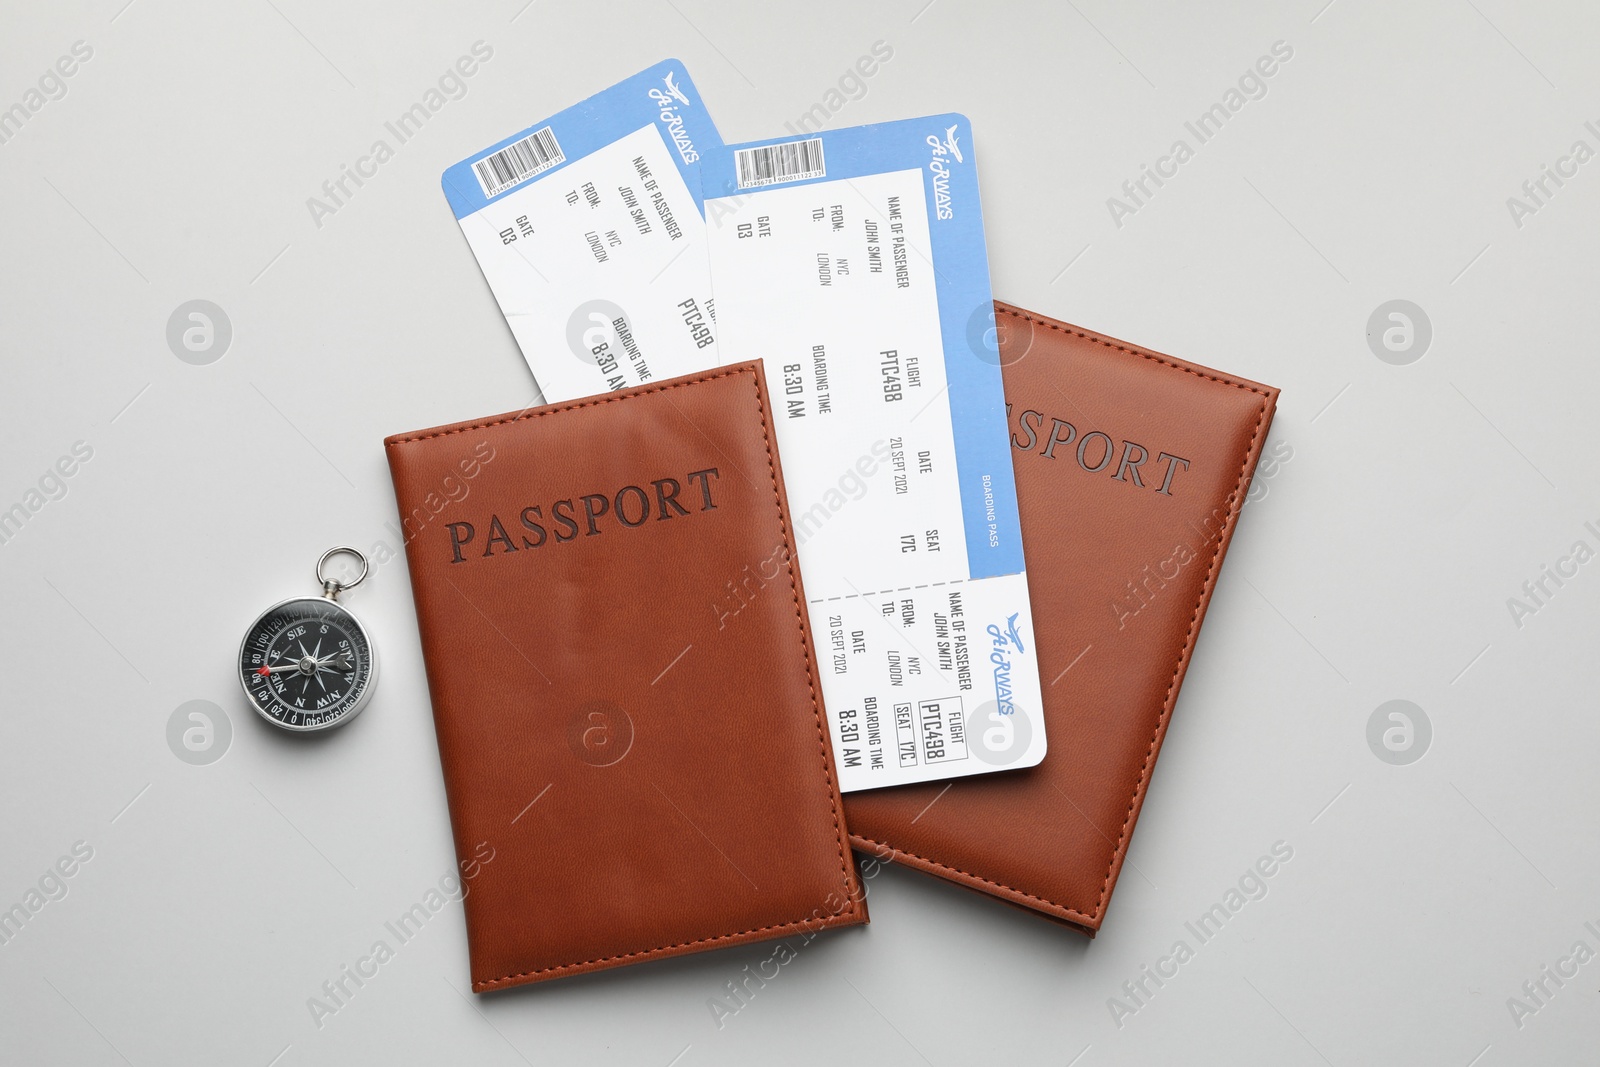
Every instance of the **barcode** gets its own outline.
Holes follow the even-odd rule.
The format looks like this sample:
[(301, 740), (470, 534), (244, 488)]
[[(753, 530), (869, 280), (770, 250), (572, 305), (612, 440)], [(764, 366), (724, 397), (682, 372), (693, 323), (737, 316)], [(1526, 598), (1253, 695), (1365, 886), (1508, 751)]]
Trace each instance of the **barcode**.
[(473, 169), (487, 198), (492, 198), (500, 193), (565, 161), (565, 157), (550, 128), (546, 127), (474, 163)]
[(818, 138), (808, 140), (737, 150), (736, 157), (739, 188), (747, 188), (826, 176), (822, 140)]

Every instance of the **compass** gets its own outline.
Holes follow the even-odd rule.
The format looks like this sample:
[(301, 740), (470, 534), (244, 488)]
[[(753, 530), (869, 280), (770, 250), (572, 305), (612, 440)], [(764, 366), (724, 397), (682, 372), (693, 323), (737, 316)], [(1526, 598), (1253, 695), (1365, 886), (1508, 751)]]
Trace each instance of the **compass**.
[[(376, 653), (361, 622), (337, 600), (340, 593), (361, 584), (368, 572), (368, 561), (358, 550), (342, 546), (328, 550), (319, 558), (314, 572), (324, 591), (321, 596), (303, 596), (284, 600), (266, 609), (249, 627), (240, 646), (238, 665), (240, 682), (253, 709), (273, 725), (295, 732), (319, 731), (343, 724), (360, 712), (369, 699), (377, 677)], [(340, 553), (360, 560), (360, 574), (347, 585), (323, 576), (327, 560)]]

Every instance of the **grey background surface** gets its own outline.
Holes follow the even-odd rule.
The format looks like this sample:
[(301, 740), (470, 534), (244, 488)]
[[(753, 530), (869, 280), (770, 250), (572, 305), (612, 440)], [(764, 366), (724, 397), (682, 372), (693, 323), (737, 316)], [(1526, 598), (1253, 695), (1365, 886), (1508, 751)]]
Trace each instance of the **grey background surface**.
[[(1533, 998), (1522, 987), (1600, 937), (1595, 671), (1600, 562), (1586, 562), (1518, 619), (1507, 602), (1583, 542), (1600, 549), (1594, 409), (1600, 161), (1561, 165), (1576, 140), (1600, 150), (1595, 9), (1574, 1), (1171, 3), (737, 5), (685, 0), (609, 5), (513, 0), (446, 5), (108, 0), (43, 6), (7, 3), (0, 19), (0, 109), (19, 102), (79, 40), (93, 53), (0, 149), (0, 506), (43, 504), (0, 549), (0, 907), (20, 902), (80, 840), (93, 855), (0, 951), (0, 1060), (82, 1064), (435, 1062), (676, 1064), (782, 1062), (1111, 1064), (1197, 1062), (1484, 1064), (1594, 1061), (1600, 961)], [(708, 1003), (773, 949), (756, 945), (477, 999), (469, 994), (460, 904), (447, 906), (320, 1028), (306, 1004), (453, 867), (447, 820), (405, 568), (391, 561), (350, 599), (386, 657), (374, 706), (316, 744), (270, 732), (241, 702), (230, 664), (244, 625), (271, 600), (311, 591), (309, 565), (330, 544), (398, 547), (383, 435), (526, 405), (536, 389), (437, 186), (444, 166), (669, 55), (684, 59), (730, 141), (776, 135), (820, 103), (832, 127), (960, 109), (975, 127), (997, 296), (1284, 389), (1270, 444), (1288, 457), (1258, 481), (1221, 579), (1104, 932), (1094, 941), (913, 873), (889, 868), (871, 878), (872, 926), (816, 939), (719, 1027)], [(494, 56), (354, 197), (318, 225), (306, 205), (479, 39)], [(166, 342), (168, 316), (191, 299), (214, 301), (232, 324), (231, 346), (209, 366), (180, 362)], [(1394, 298), (1425, 309), (1433, 341), (1418, 361), (1391, 366), (1368, 348), (1367, 319)], [(1395, 766), (1368, 747), (1368, 719), (1390, 699), (1414, 701), (1433, 727), (1424, 758)], [(232, 737), (215, 763), (191, 765), (168, 747), (168, 720), (194, 699), (221, 707)], [(1280, 40), (1294, 55), (1202, 146), (1186, 128)], [(1294, 856), (1204, 945), (1186, 930), (1280, 840)], [(1182, 137), (1194, 156), (1118, 225), (1107, 202)], [(1122, 989), (1182, 940), (1194, 956), (1137, 1002)], [(828, 94), (879, 40), (894, 56), (852, 93)], [(1534, 202), (1520, 189), (1547, 165), (1576, 171)], [(58, 485), (44, 475), (80, 441), (93, 455)]]

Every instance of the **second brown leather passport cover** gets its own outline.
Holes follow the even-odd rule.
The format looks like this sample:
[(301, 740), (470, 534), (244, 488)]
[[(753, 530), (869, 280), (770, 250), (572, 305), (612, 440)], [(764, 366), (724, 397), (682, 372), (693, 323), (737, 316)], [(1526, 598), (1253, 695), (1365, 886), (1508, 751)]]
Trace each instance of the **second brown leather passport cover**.
[(1213, 588), (1271, 421), (1278, 390), (1085, 331), (997, 302), (996, 315), (1050, 752), (1039, 767), (936, 784), (849, 794), (846, 807), (854, 845), (1094, 933), (1101, 926)]
[[(819, 682), (760, 364), (747, 363), (601, 396), (387, 439), (386, 448), (407, 536), (406, 548), (456, 848), (468, 874), (464, 904), (475, 992), (671, 955), (867, 921), (866, 908), (849, 849), (820, 699)], [(777, 574), (735, 612), (723, 610), (728, 584), (754, 565)]]

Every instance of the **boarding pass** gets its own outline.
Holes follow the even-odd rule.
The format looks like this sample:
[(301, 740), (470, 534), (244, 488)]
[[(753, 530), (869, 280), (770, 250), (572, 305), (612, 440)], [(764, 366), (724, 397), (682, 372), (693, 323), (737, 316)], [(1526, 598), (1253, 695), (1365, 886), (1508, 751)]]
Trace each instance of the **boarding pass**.
[(841, 786), (849, 791), (1033, 766), (1045, 756), (1046, 744), (970, 127), (964, 116), (949, 114), (745, 145), (708, 147), (700, 163), (722, 358), (764, 357)]
[(717, 363), (698, 166), (702, 149), (721, 140), (681, 63), (669, 59), (450, 167), (441, 178), (446, 196), (547, 402), (590, 395), (673, 376), (683, 365)]

